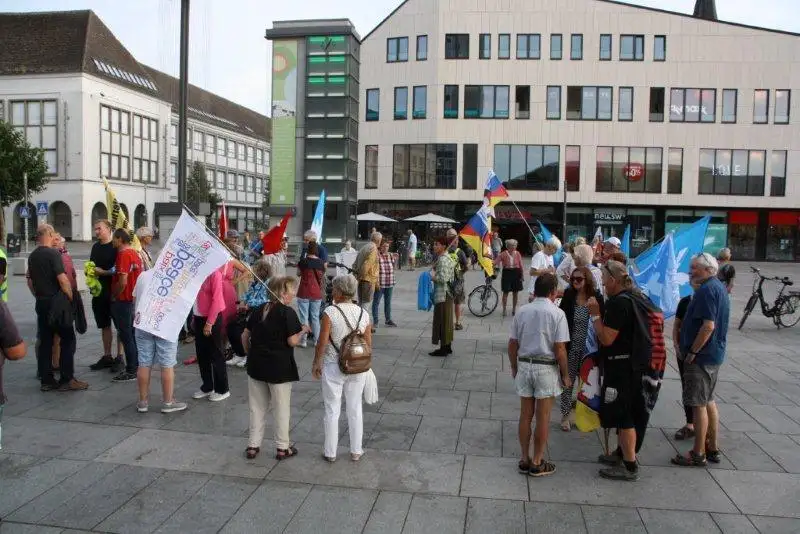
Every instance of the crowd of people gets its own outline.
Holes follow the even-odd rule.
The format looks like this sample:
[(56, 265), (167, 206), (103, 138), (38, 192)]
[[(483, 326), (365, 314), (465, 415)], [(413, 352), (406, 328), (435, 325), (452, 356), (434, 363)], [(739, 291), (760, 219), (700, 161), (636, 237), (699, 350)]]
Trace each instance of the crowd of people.
[[(290, 263), (286, 238), (277, 253), (264, 254), (260, 241), (231, 230), (225, 240), (233, 258), (203, 281), (186, 326), (194, 342), (201, 386), (191, 397), (220, 403), (230, 397), (228, 367), (244, 368), (247, 375), (250, 429), (245, 456), (253, 460), (262, 450), (267, 412), (274, 418), (275, 457), (282, 461), (299, 453), (289, 436), (292, 383), (300, 379), (293, 349), (314, 346), (312, 376), (320, 381), (324, 411), (324, 460), (336, 461), (342, 394), (347, 407), (350, 459), (357, 462), (364, 454), (362, 403), (374, 374), (348, 371), (342, 360), (360, 350), (372, 353), (372, 335), (378, 327), (382, 300), (385, 326), (393, 328), (392, 301), (398, 255), (390, 252), (391, 244), (376, 230), (358, 251), (350, 273), (328, 278), (329, 254), (312, 231), (306, 232), (296, 262)], [(557, 266), (553, 258), (563, 247), (554, 236), (530, 260), (527, 303), (519, 307), (518, 294), (525, 286), (525, 267), (515, 239), (502, 240), (494, 231), (490, 249), (495, 267), (501, 271), (502, 313), (506, 317), (510, 292), (512, 319), (508, 347), (510, 368), (520, 400), (519, 433), (521, 452), (519, 471), (535, 477), (553, 474), (556, 466), (545, 458), (552, 405), (559, 400), (562, 431), (570, 431), (575, 383), (591, 337), (598, 344), (597, 357), (603, 372), (600, 419), (603, 428), (617, 431), (618, 447), (600, 456), (601, 476), (618, 480), (638, 480), (640, 452), (657, 388), (639, 358), (640, 315), (636, 304), (643, 298), (635, 288), (615, 237), (594, 248), (581, 239), (564, 247), (563, 259)], [(111, 370), (114, 382), (138, 381), (137, 412), (148, 412), (152, 367), (160, 367), (162, 392), (161, 413), (185, 411), (188, 405), (173, 396), (178, 345), (134, 327), (136, 303), (153, 275), (150, 245), (154, 231), (142, 227), (134, 234), (100, 219), (94, 223), (95, 240), (90, 257), (101, 286), (90, 302), (96, 326), (101, 332), (103, 353), (90, 370)], [(718, 414), (713, 393), (725, 355), (730, 293), (735, 276), (727, 248), (717, 258), (701, 253), (690, 262), (694, 295), (681, 300), (672, 334), (681, 380), (686, 423), (674, 438), (695, 440), (691, 450), (672, 459), (679, 466), (700, 466), (719, 461)], [(76, 324), (83, 312), (74, 265), (63, 241), (49, 224), (37, 228), (37, 246), (28, 259), (28, 286), (37, 303), (37, 368), (42, 391), (84, 391), (89, 385), (75, 377)], [(433, 243), (435, 258), (429, 274), (433, 284), (432, 344), (439, 346), (429, 355), (444, 358), (453, 353), (455, 331), (463, 329), (464, 277), (471, 263), (453, 228)], [(23, 357), (25, 348), (5, 305), (0, 305), (0, 344), (6, 359)], [(417, 250), (417, 237), (409, 229), (405, 249), (412, 270)], [(342, 252), (357, 253), (348, 242)], [(4, 400), (0, 373), (0, 401)], [(116, 355), (112, 354), (116, 330)]]

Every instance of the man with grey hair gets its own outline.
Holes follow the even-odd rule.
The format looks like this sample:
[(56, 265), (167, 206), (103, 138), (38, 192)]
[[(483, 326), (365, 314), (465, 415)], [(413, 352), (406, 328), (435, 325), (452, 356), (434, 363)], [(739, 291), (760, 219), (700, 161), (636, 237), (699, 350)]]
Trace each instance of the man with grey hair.
[(717, 258), (719, 265), (719, 269), (717, 276), (727, 289), (728, 294), (731, 294), (734, 285), (734, 281), (736, 274), (735, 268), (731, 262), (731, 250), (727, 247), (721, 249), (718, 253)]
[(557, 237), (553, 236), (545, 243), (543, 249), (537, 252), (532, 258), (530, 272), (529, 298), (529, 302), (532, 302), (534, 298), (534, 291), (536, 278), (546, 273), (556, 274), (553, 256), (561, 247), (561, 242)]
[(704, 467), (708, 461), (719, 463), (718, 431), (719, 421), (717, 407), (713, 397), (720, 367), (725, 357), (730, 304), (725, 287), (717, 277), (719, 267), (715, 258), (706, 252), (693, 257), (690, 268), (691, 281), (697, 288), (685, 314), (680, 330), (680, 346), (684, 359), (683, 404), (692, 407), (695, 429), (694, 447), (685, 456), (679, 454), (671, 460), (674, 465)]
[[(354, 274), (358, 281), (358, 298), (360, 306), (364, 306), (372, 301), (376, 289), (379, 281), (379, 273), (378, 248), (383, 239), (382, 233), (376, 231), (371, 234), (370, 238), (370, 242), (361, 247), (352, 268)], [(372, 330), (374, 331), (375, 327), (374, 324)]]

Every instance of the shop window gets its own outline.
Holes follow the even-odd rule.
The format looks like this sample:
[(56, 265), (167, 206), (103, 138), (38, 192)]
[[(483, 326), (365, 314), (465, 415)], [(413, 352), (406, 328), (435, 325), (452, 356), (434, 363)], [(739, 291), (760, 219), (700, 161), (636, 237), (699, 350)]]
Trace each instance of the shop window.
[(770, 196), (781, 197), (785, 196), (787, 159), (787, 151), (773, 151), (771, 158), (771, 173)]
[(665, 106), (665, 89), (662, 87), (651, 87), (650, 90), (649, 113), (649, 118), (650, 122), (664, 122)]
[(670, 148), (668, 154), (668, 165), (667, 188), (667, 194), (682, 194), (683, 163), (683, 148)]
[(767, 236), (766, 259), (774, 261), (794, 261), (796, 253), (800, 253), (796, 246), (798, 234), (798, 222), (800, 222), (800, 212), (793, 212), (784, 211), (780, 212), (770, 212), (768, 218), (769, 225)]
[(728, 245), (734, 252), (737, 260), (753, 260), (756, 256), (756, 244), (758, 225), (758, 212), (754, 211), (733, 211), (729, 213), (728, 238)]
[(655, 210), (651, 209), (628, 209), (626, 221), (631, 227), (630, 252), (631, 257), (635, 257), (649, 248), (654, 243), (654, 230)]
[(699, 178), (699, 194), (759, 196), (764, 196), (766, 152), (761, 150), (700, 149)]
[(524, 85), (526, 86), (515, 86), (515, 117), (518, 119), (526, 119), (530, 118), (530, 86)]
[(661, 193), (661, 183), (663, 150), (659, 147), (597, 147), (596, 176), (596, 191), (603, 192), (638, 192)]
[(565, 147), (565, 178), (567, 191), (579, 191), (580, 183), (580, 157), (581, 147), (569, 145)]
[(501, 182), (506, 182), (507, 189), (550, 191), (559, 191), (560, 159), (560, 147), (556, 145), (495, 145), (494, 158), (494, 170)]

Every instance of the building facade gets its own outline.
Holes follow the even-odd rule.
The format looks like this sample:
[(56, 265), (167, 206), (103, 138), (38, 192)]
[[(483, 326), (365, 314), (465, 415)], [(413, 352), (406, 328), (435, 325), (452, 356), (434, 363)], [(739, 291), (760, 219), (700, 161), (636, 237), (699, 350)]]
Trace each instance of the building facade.
[[(176, 159), (178, 80), (137, 62), (92, 11), (0, 14), (0, 118), (21, 132), (32, 146), (43, 149), (50, 182), (43, 192), (29, 195), (30, 235), (37, 224), (46, 220), (69, 240), (92, 240), (92, 221), (108, 216), (102, 179), (106, 177), (133, 226), (159, 225), (155, 204), (177, 200)], [(203, 162), (210, 185), (230, 205), (229, 216), (240, 229), (263, 226), (264, 196), (269, 176), (268, 118), (196, 87), (190, 85), (189, 160)], [(5, 208), (6, 231), (20, 235), (24, 233), (23, 202)], [(47, 215), (36, 215), (39, 203), (47, 204)], [(224, 145), (225, 155), (217, 152)]]
[[(361, 42), (359, 212), (373, 211), (398, 219), (433, 211), (463, 222), (479, 207), (486, 175), (494, 169), (515, 202), (498, 205), (496, 222), (503, 237), (515, 237), (529, 244), (527, 223), (544, 222), (554, 234), (591, 237), (599, 226), (605, 236), (620, 235), (630, 223), (634, 256), (669, 231), (709, 213), (713, 219), (706, 241), (709, 252), (729, 245), (738, 259), (799, 260), (798, 231), (800, 224), (800, 99), (791, 96), (800, 86), (800, 37), (795, 34), (729, 23), (606, 0), (406, 0)], [(715, 18), (702, 9), (698, 15)]]

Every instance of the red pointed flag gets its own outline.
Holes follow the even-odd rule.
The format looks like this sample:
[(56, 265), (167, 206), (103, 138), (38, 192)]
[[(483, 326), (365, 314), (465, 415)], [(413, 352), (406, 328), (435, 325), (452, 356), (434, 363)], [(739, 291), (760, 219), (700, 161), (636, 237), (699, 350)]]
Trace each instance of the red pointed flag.
[(226, 207), (223, 201), (221, 208), (219, 220), (218, 222), (219, 234), (220, 239), (224, 240), (226, 238), (228, 230), (228, 221)]
[(291, 216), (291, 212), (287, 212), (279, 224), (268, 231), (264, 236), (262, 240), (263, 250), (263, 254), (273, 254), (279, 252), (281, 249), (281, 242), (284, 236), (288, 222)]

